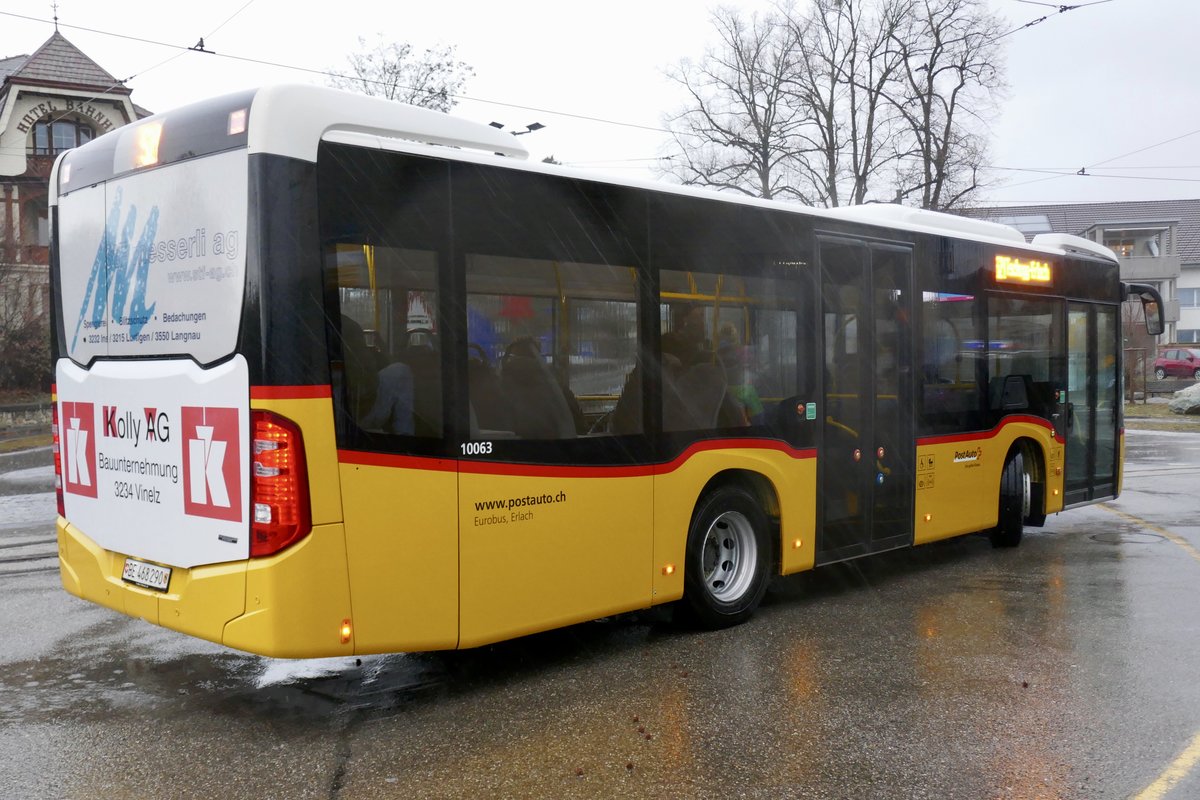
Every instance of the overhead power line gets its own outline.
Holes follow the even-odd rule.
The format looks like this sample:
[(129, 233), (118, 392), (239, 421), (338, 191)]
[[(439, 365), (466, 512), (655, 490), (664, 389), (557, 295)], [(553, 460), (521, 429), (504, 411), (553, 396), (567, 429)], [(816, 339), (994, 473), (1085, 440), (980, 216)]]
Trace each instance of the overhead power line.
[(1179, 135), (1155, 144), (1144, 147), (1090, 165), (1089, 169), (1098, 166), (1133, 155), (1141, 153), (1200, 133), (1200, 128), (1187, 133)]
[[(318, 76), (361, 79), (340, 73), (212, 51), (204, 49), (204, 37), (200, 37), (197, 45), (185, 46), (81, 26), (64, 24), (60, 22), (58, 26), (153, 45), (181, 50), (175, 57), (189, 51), (201, 51), (207, 54), (235, 61), (296, 71)], [(552, 114), (566, 118), (611, 125), (652, 132), (669, 134), (673, 132), (665, 128), (598, 117), (466, 95), (450, 95), (457, 101), (468, 101), (544, 114)], [(49, 23), (44, 19), (0, 10), (0, 15), (36, 22)], [(166, 63), (165, 61), (118, 81), (123, 84)]]
[(1092, 2), (1070, 5), (1048, 3), (1035, 0), (1017, 0), (1017, 2), (1049, 7), (1057, 9), (1055, 13), (1042, 16), (1026, 23), (997, 37), (998, 40), (1020, 31), (1037, 25), (1048, 20), (1053, 17), (1074, 10), (1104, 3), (1111, 2), (1111, 0), (1096, 0)]

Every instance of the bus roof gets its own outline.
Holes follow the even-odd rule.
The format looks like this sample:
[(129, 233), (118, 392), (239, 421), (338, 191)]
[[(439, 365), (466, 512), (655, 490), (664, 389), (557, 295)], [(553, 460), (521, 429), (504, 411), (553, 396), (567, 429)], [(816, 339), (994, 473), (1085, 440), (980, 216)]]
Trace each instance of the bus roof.
[[(140, 126), (162, 124), (165, 140), (168, 121), (181, 116), (194, 118), (200, 110), (210, 114), (229, 113), (230, 103), (249, 110), (241, 140), (250, 154), (266, 153), (315, 162), (321, 141), (331, 141), (479, 163), (503, 163), (506, 167), (659, 192), (680, 194), (878, 226), (884, 228), (974, 240), (1009, 247), (1015, 246), (1062, 255), (1086, 255), (1116, 262), (1115, 253), (1101, 245), (1079, 237), (1062, 234), (1042, 235), (1027, 243), (1023, 234), (1012, 226), (935, 211), (890, 204), (872, 204), (827, 209), (733, 194), (690, 186), (612, 176), (528, 160), (529, 152), (515, 136), (489, 125), (406, 104), (313, 85), (278, 84), (225, 96), (158, 114), (119, 129), (64, 154), (56, 161), (51, 183), (51, 204), (56, 204), (58, 194), (122, 173), (114, 161), (108, 176), (96, 173), (95, 161), (109, 162), (107, 155), (131, 149), (121, 140), (133, 141)], [(80, 161), (70, 185), (58, 185), (63, 161)], [(188, 156), (225, 149), (233, 142), (221, 141), (205, 152), (189, 142)]]
[(285, 84), (263, 87), (254, 94), (249, 125), (248, 153), (264, 152), (316, 162), (318, 146), (322, 138), (333, 132), (349, 132), (437, 145), (473, 149), (521, 159), (527, 158), (529, 153), (516, 137), (499, 129), (439, 112), (402, 103), (318, 86)]

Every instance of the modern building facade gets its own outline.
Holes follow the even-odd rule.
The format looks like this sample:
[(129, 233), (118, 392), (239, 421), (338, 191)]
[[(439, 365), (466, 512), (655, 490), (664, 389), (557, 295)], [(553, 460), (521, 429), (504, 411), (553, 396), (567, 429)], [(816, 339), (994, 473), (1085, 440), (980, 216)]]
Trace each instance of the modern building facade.
[(967, 215), (1012, 225), (1030, 237), (1040, 233), (1066, 233), (1081, 236), (1111, 248), (1119, 256), (1123, 280), (1154, 285), (1164, 298), (1166, 330), (1158, 343), (1200, 343), (1200, 200), (1176, 200), (1035, 205), (971, 210)]
[(56, 30), (33, 54), (0, 58), (0, 347), (7, 347), (11, 335), (48, 328), (48, 182), (54, 159), (61, 152), (150, 114), (132, 103), (131, 90), (79, 50)]

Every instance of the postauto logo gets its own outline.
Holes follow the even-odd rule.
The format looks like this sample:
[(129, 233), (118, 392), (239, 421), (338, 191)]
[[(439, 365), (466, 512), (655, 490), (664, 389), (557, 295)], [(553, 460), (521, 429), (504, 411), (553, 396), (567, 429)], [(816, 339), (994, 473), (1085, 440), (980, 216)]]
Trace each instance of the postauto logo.
[(180, 413), (183, 446), (184, 512), (189, 515), (238, 522), (243, 519), (243, 507), (241, 495), (241, 462), (238, 412), (236, 408), (205, 407), (191, 407), (183, 406)]

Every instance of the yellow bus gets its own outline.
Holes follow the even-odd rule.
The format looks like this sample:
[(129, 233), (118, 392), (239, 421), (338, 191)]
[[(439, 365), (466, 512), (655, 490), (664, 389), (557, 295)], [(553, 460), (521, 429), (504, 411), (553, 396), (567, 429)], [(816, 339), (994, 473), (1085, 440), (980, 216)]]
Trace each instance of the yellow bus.
[(305, 86), (274, 86), (213, 99), (141, 120), (60, 156), (51, 183), (58, 540), (63, 586), (74, 595), (175, 630), (267, 656), (305, 657), (470, 647), (664, 603), (710, 628), (747, 620), (773, 576), (972, 532), (989, 531), (996, 546), (1013, 546), (1048, 515), (1117, 495), (1122, 470), (1120, 303), (1140, 296), (1153, 317), (1159, 300), (1151, 287), (1122, 286), (1112, 252), (1075, 236), (1024, 237), (1009, 227), (895, 206), (822, 210), (604, 177), (528, 161), (519, 140), (488, 126), (391, 102)]

